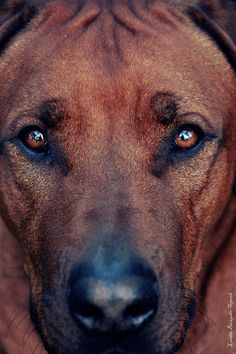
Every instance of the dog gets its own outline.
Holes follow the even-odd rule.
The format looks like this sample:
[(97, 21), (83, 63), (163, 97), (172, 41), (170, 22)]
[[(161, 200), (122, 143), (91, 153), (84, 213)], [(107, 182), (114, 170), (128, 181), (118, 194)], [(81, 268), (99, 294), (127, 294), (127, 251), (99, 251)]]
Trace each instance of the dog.
[(236, 49), (236, 2), (215, 0), (168, 1), (148, 0), (4, 0), (0, 6), (0, 208), (2, 221), (0, 241), (1, 278), (0, 293), (0, 354), (42, 353), (57, 354), (159, 354), (184, 353), (211, 354), (236, 353), (234, 316), (236, 265), (236, 198), (235, 194), (236, 148)]

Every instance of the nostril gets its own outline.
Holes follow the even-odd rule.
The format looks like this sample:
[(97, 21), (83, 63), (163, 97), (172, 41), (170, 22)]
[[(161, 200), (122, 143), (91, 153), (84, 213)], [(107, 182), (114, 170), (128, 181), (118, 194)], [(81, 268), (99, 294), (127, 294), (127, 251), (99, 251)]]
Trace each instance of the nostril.
[(150, 312), (153, 312), (154, 310), (152, 306), (149, 305), (151, 304), (143, 304), (141, 301), (134, 304), (128, 306), (126, 310), (124, 312), (124, 317), (132, 317), (132, 318), (141, 316), (145, 315)]
[(124, 310), (123, 314), (123, 318), (126, 319), (130, 319), (135, 326), (141, 325), (147, 321), (154, 315), (157, 308), (157, 300), (155, 304), (155, 302), (150, 300), (145, 302), (141, 300), (130, 305)]
[(72, 315), (76, 321), (83, 325), (85, 328), (89, 329), (93, 329), (96, 327), (96, 323), (99, 323), (104, 317), (104, 315), (101, 309), (97, 306), (93, 304), (88, 302), (83, 301), (77, 303), (73, 306), (71, 306), (71, 311)]
[(74, 307), (73, 311), (74, 315), (84, 317), (90, 318), (101, 319), (103, 316), (102, 310), (97, 306), (96, 305), (84, 302), (77, 304), (76, 307)]

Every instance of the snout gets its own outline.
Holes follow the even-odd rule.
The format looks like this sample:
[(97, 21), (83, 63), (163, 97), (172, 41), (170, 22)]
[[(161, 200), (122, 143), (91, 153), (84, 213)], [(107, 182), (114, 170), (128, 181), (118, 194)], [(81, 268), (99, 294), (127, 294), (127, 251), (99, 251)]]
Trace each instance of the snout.
[(70, 283), (70, 290), (68, 300), (71, 314), (77, 325), (90, 332), (112, 332), (123, 333), (131, 331), (136, 331), (152, 320), (158, 305), (158, 284), (156, 276), (150, 267), (141, 260), (128, 260), (119, 261), (115, 260), (112, 262), (102, 262), (98, 265), (82, 264), (78, 265), (72, 273)]
[[(91, 247), (82, 255), (78, 255), (77, 247), (64, 249), (57, 262), (59, 270), (50, 286), (45, 286), (42, 299), (32, 294), (31, 299), (31, 316), (40, 334), (45, 341), (46, 350), (51, 354), (79, 353), (83, 354), (92, 353), (130, 353), (134, 354), (155, 353), (173, 353), (183, 342), (187, 327), (192, 317), (192, 303), (190, 298), (187, 302), (187, 294), (182, 292), (181, 279), (176, 283), (176, 273), (162, 271), (162, 260), (167, 258), (159, 252), (158, 256), (161, 264), (158, 268), (149, 258), (135, 250), (115, 247), (106, 247), (97, 245), (99, 247)], [(42, 307), (44, 313), (40, 312)]]

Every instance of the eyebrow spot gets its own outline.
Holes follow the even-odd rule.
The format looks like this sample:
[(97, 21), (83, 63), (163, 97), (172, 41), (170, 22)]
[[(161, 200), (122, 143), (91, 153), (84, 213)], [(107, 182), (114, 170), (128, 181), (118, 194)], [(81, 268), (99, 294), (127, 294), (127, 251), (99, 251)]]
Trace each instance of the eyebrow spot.
[(151, 106), (154, 111), (154, 113), (156, 117), (161, 124), (165, 126), (170, 124), (173, 122), (177, 115), (178, 107), (177, 99), (173, 93), (167, 92), (157, 92), (156, 94), (152, 96), (151, 101)]

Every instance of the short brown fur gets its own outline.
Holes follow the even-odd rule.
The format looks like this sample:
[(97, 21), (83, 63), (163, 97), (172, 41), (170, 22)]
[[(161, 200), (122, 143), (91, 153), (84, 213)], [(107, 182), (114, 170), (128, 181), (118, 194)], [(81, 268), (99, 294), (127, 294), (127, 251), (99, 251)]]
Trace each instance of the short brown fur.
[[(139, 354), (145, 353), (164, 354), (175, 352), (205, 354), (235, 353), (236, 348), (230, 335), (228, 306), (232, 293), (235, 297), (236, 261), (235, 231), (236, 199), (233, 189), (236, 166), (236, 112), (235, 103), (236, 87), (234, 61), (234, 25), (231, 18), (236, 11), (232, 1), (222, 9), (217, 1), (193, 2), (120, 0), (108, 1), (56, 1), (6, 2), (1, 10), (0, 48), (2, 40), (4, 47), (0, 59), (0, 208), (3, 221), (0, 237), (0, 269), (1, 273), (0, 298), (0, 351), (5, 354), (40, 353), (45, 345), (49, 352), (61, 354), (75, 353), (79, 347), (81, 354), (105, 353), (105, 349), (96, 343), (88, 344), (69, 316), (64, 299), (64, 286), (73, 264), (103, 246), (110, 258), (116, 251), (140, 254), (151, 263), (160, 280), (161, 295), (158, 315), (136, 340), (115, 345), (126, 353)], [(185, 123), (200, 124), (210, 137), (197, 153), (183, 157), (172, 151), (173, 132)], [(48, 131), (53, 154), (43, 159), (31, 157), (19, 141), (17, 133), (26, 125), (38, 125)], [(196, 292), (197, 312), (185, 338), (185, 326), (189, 323), (188, 310)], [(34, 325), (29, 318), (29, 283), (32, 303), (37, 318)], [(36, 334), (35, 323), (40, 335)], [(232, 335), (236, 335), (234, 325)]]

